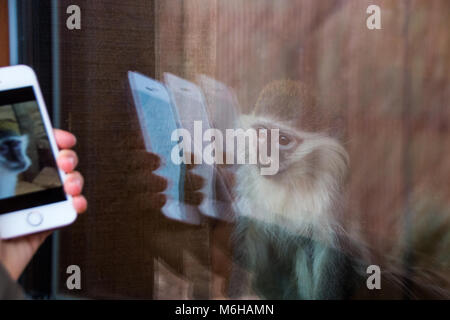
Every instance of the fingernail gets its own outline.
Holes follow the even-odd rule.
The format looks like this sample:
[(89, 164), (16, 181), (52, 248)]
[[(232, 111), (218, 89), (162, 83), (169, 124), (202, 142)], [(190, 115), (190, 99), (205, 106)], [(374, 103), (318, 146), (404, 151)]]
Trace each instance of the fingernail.
[(73, 157), (68, 157), (67, 159), (70, 165), (70, 166), (74, 168), (76, 164), (75, 158)]
[(79, 188), (83, 187), (82, 186), (81, 180), (79, 179), (74, 179), (72, 182), (73, 185)]

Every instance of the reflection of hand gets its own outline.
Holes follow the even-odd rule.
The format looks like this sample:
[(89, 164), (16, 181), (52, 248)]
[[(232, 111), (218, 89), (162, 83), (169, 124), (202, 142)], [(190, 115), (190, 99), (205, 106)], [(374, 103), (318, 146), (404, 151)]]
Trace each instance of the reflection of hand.
[(204, 186), (205, 182), (204, 178), (192, 172), (196, 165), (192, 163), (194, 163), (194, 156), (195, 155), (191, 154), (187, 156), (191, 158), (192, 164), (186, 165), (187, 170), (186, 175), (186, 179), (184, 189), (185, 194), (184, 199), (186, 203), (191, 205), (198, 206), (202, 203), (204, 197), (203, 193), (199, 190)]
[[(75, 152), (69, 149), (73, 147), (76, 143), (76, 138), (70, 133), (60, 130), (54, 130), (55, 138), (58, 146), (61, 150), (58, 156), (57, 163), (59, 168), (64, 171), (67, 175), (64, 185), (65, 192), (73, 197), (73, 203), (74, 207), (78, 213), (84, 212), (87, 207), (87, 201), (81, 194), (84, 182), (82, 175), (78, 172), (74, 171), (78, 163), (78, 158)], [(50, 231), (39, 233), (5, 241), (0, 241), (0, 261), (4, 266), (14, 280), (17, 280), (37, 250), (51, 232)]]
[[(142, 151), (142, 153), (136, 151), (132, 158), (135, 163), (144, 163), (146, 167), (142, 170), (138, 170), (138, 176), (134, 177), (134, 187), (137, 193), (147, 193), (147, 198), (146, 205), (150, 209), (154, 209), (158, 210), (162, 209), (166, 202), (166, 197), (163, 193), (167, 188), (168, 184), (167, 179), (158, 175), (154, 172), (161, 166), (161, 158), (156, 154)], [(198, 191), (204, 186), (204, 181), (202, 177), (193, 173), (192, 170), (196, 165), (187, 165), (186, 180), (184, 186), (185, 197), (183, 202), (196, 206), (200, 205), (204, 198), (203, 194)]]

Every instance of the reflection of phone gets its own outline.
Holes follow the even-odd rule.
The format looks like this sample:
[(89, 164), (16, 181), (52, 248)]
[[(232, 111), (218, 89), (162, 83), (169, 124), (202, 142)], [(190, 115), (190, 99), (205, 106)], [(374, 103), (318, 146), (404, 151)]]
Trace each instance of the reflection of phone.
[[(238, 104), (236, 96), (232, 89), (223, 83), (205, 75), (199, 75), (198, 80), (206, 100), (206, 105), (210, 121), (213, 126), (221, 131), (224, 137), (226, 136), (226, 130), (240, 127), (238, 123)], [(215, 180), (216, 202), (217, 210), (220, 214), (222, 219), (230, 221), (234, 216), (232, 206), (233, 201), (231, 196), (232, 192), (224, 176), (230, 176), (234, 174), (236, 167), (229, 163), (228, 165), (215, 171)], [(233, 152), (236, 158), (237, 151), (235, 142), (234, 146), (234, 150), (227, 150), (225, 141), (224, 139), (222, 147), (225, 153)]]
[[(210, 127), (205, 105), (203, 96), (199, 88), (193, 83), (169, 73), (165, 73), (165, 81), (173, 103), (176, 108), (180, 118), (180, 126), (190, 132), (192, 139), (192, 146), (191, 151), (197, 159), (201, 159), (201, 163), (196, 165), (193, 171), (201, 176), (205, 181), (204, 187), (200, 190), (206, 197), (198, 208), (203, 214), (215, 217), (217, 216), (216, 209), (213, 202), (215, 198), (214, 185), (214, 166), (206, 164), (202, 159), (203, 155), (202, 152), (208, 143), (203, 141), (203, 131), (209, 129)], [(201, 121), (202, 127), (202, 132), (194, 132), (194, 121)], [(201, 144), (197, 146), (195, 137), (196, 133), (201, 135)]]
[(222, 131), (225, 136), (225, 129), (234, 129), (236, 126), (236, 122), (238, 118), (238, 102), (235, 93), (227, 86), (223, 83), (205, 75), (199, 75), (198, 81), (206, 99), (206, 104), (211, 124), (216, 128)]
[(0, 68), (0, 238), (7, 239), (56, 228), (70, 224), (77, 218), (70, 196), (66, 195), (63, 188), (64, 173), (57, 168), (55, 157), (58, 151), (45, 105), (34, 70), (26, 66)]
[(175, 164), (171, 159), (172, 150), (178, 148), (178, 141), (171, 141), (171, 135), (177, 128), (177, 114), (175, 109), (171, 105), (169, 96), (165, 87), (159, 82), (136, 72), (129, 71), (128, 75), (135, 105), (144, 138), (145, 146), (147, 151), (156, 153), (161, 159), (161, 167), (156, 172), (168, 180), (168, 186), (165, 192), (167, 199), (166, 205), (162, 209), (163, 214), (169, 218), (189, 223), (195, 224), (199, 223), (199, 218), (197, 214), (187, 210), (179, 200), (183, 198), (185, 167), (183, 164), (179, 165)]

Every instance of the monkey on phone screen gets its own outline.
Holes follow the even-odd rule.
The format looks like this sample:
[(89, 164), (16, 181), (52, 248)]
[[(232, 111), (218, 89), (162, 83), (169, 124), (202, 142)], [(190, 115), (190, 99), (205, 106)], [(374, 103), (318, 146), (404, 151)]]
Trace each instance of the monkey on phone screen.
[(0, 128), (0, 199), (8, 198), (14, 196), (19, 174), (25, 171), (29, 168), (31, 161), (27, 154), (28, 140), (28, 136), (19, 134), (13, 130), (6, 128)]

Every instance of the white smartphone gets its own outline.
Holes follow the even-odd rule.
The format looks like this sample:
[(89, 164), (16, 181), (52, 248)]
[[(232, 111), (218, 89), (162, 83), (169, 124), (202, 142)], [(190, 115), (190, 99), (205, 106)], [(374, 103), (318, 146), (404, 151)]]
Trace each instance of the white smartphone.
[(58, 150), (53, 134), (52, 128), (37, 78), (33, 70), (27, 66), (19, 65), (11, 67), (0, 68), (0, 239), (7, 239), (57, 228), (68, 225), (75, 221), (77, 215), (73, 207), (71, 197), (65, 194), (63, 186), (65, 175), (56, 165), (56, 157)]

